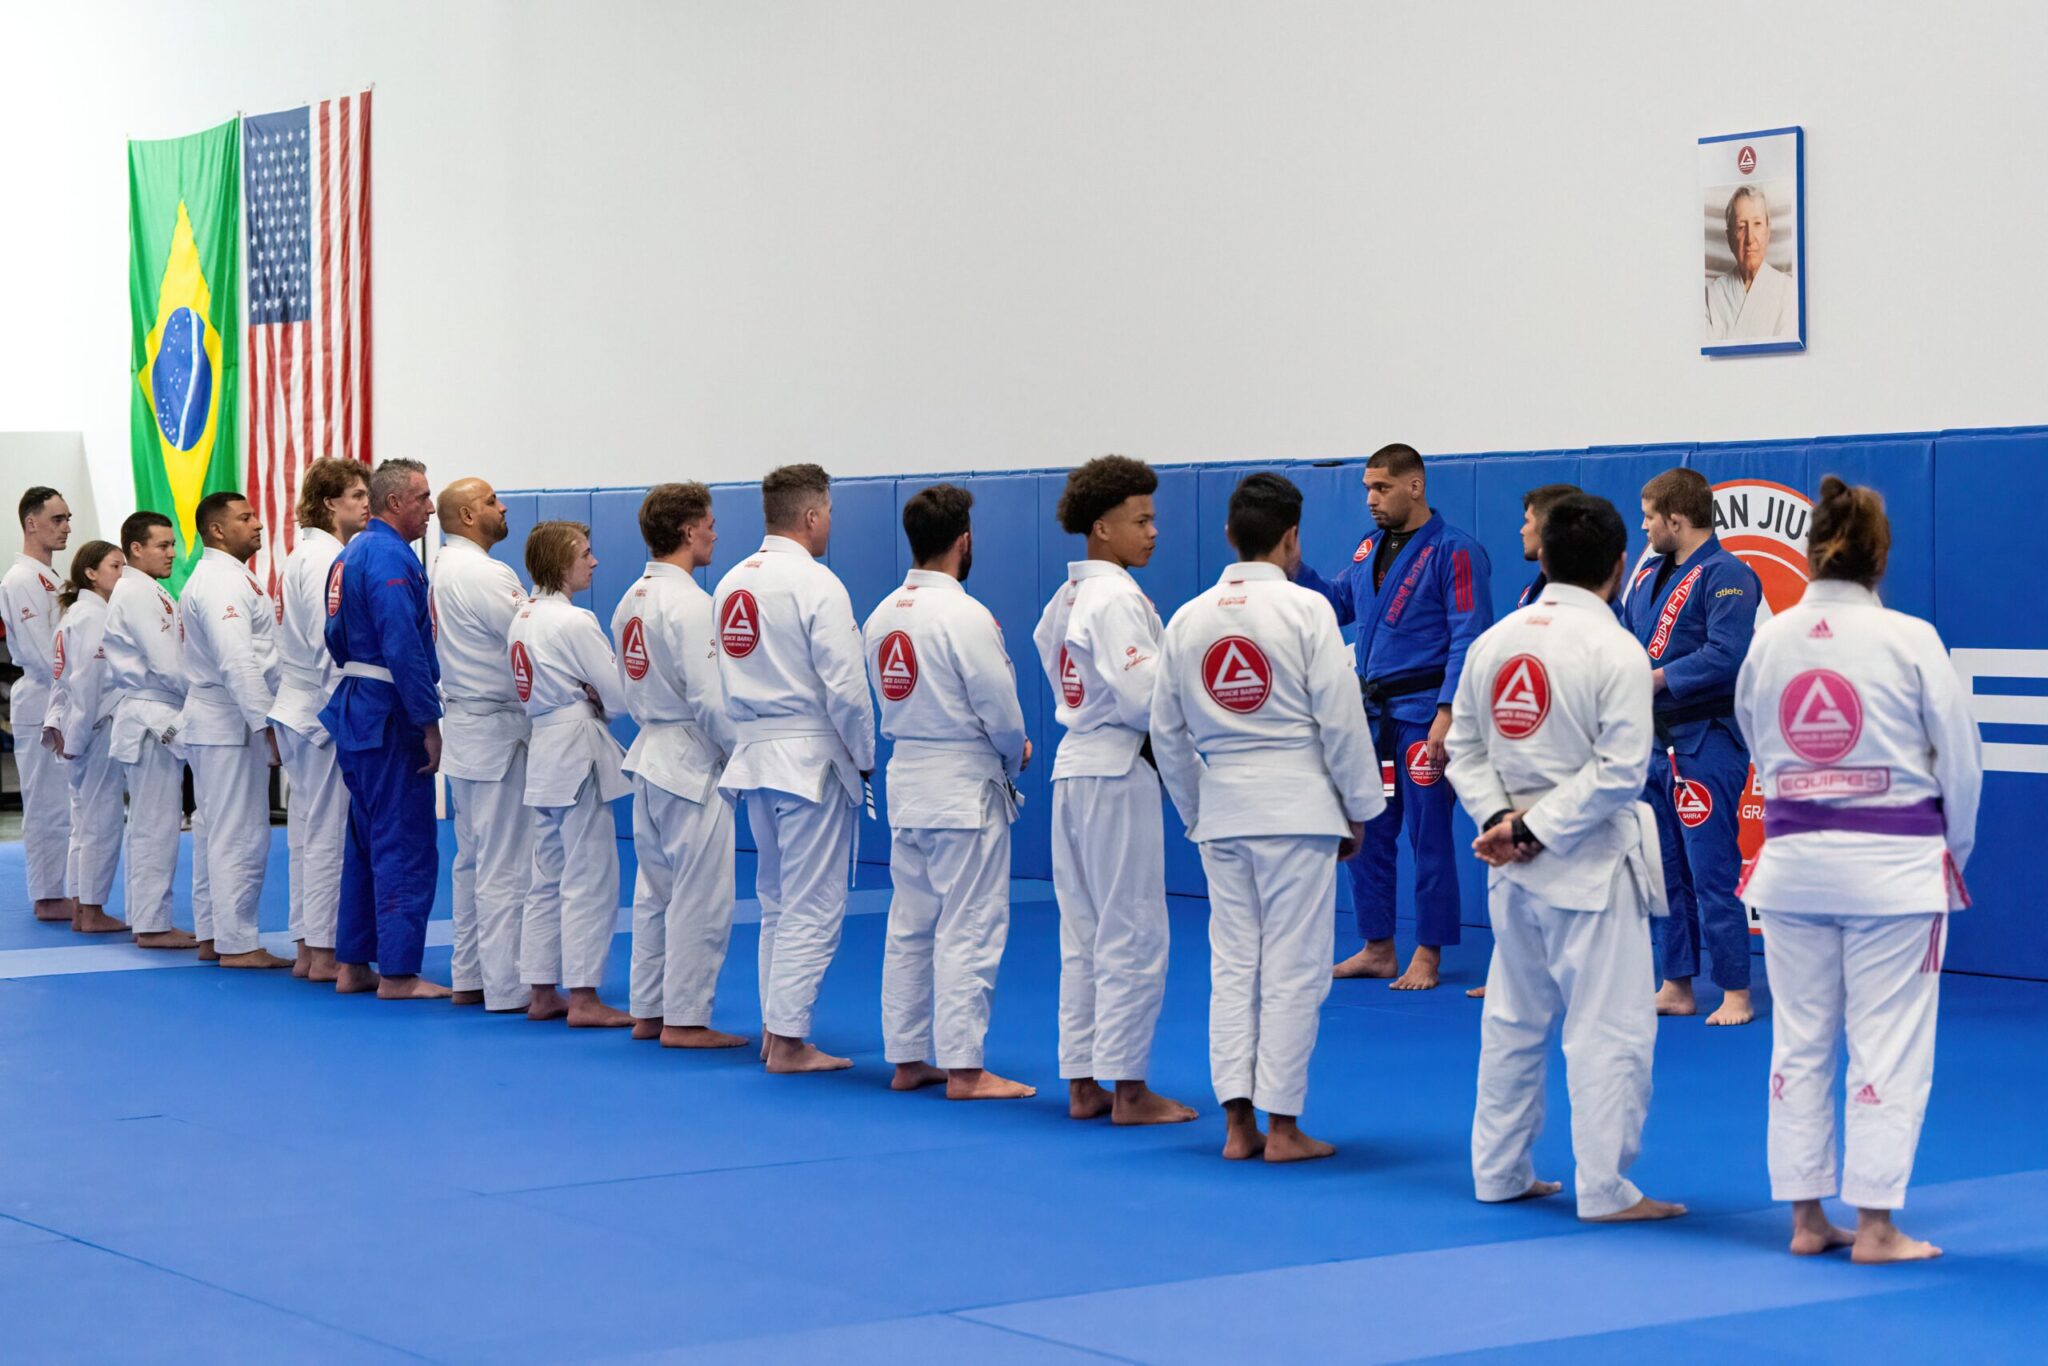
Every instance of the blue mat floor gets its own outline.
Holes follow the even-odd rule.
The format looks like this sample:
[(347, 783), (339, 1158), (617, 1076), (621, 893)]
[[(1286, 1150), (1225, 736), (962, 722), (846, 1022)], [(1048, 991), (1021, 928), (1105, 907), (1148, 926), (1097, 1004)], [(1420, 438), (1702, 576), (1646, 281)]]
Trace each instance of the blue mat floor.
[[(850, 1073), (770, 1079), (745, 1052), (693, 1054), (477, 1012), (338, 997), (284, 977), (192, 967), (107, 972), (129, 950), (79, 941), (26, 915), (17, 844), (0, 862), (0, 1361), (1096, 1362), (1703, 1360), (2042, 1359), (2048, 1324), (2048, 1162), (2036, 1113), (2048, 1074), (2048, 986), (1947, 977), (1936, 1088), (1905, 1225), (1948, 1248), (1941, 1262), (1886, 1270), (1789, 1257), (1762, 1171), (1769, 1027), (1711, 1031), (1696, 1020), (1664, 1023), (1641, 1184), (1695, 1211), (1671, 1226), (1593, 1229), (1575, 1222), (1568, 1199), (1492, 1208), (1472, 1201), (1466, 1157), (1479, 1008), (1461, 993), (1484, 969), (1484, 934), (1449, 952), (1447, 990), (1397, 995), (1374, 983), (1338, 983), (1325, 1012), (1305, 1125), (1341, 1147), (1334, 1160), (1284, 1169), (1220, 1161), (1221, 1116), (1207, 1088), (1205, 905), (1175, 900), (1173, 964), (1152, 1079), (1203, 1110), (1195, 1124), (1147, 1131), (1069, 1122), (1052, 1062), (1058, 950), (1055, 912), (1044, 884), (1022, 883), (991, 1029), (990, 1066), (1041, 1086), (1035, 1102), (973, 1106), (887, 1091), (876, 1002), (887, 891), (860, 889), (819, 1008), (818, 1040), (856, 1057)], [(754, 925), (739, 923), (721, 985), (719, 1024), (755, 1034)], [(1570, 1178), (1560, 1065), (1541, 1168)], [(281, 830), (264, 923), (283, 926)], [(615, 940), (608, 996), (623, 997), (627, 939)]]

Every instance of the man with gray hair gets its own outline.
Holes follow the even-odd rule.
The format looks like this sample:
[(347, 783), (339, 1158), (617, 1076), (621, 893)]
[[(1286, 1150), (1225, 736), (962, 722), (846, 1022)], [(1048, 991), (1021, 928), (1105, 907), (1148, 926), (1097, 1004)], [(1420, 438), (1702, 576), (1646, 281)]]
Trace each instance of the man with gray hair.
[(1798, 288), (1792, 276), (1769, 265), (1766, 259), (1771, 236), (1771, 218), (1767, 196), (1760, 186), (1744, 185), (1733, 191), (1724, 212), (1727, 243), (1736, 268), (1715, 278), (1706, 286), (1705, 300), (1708, 341), (1751, 340), (1797, 337), (1799, 330)]

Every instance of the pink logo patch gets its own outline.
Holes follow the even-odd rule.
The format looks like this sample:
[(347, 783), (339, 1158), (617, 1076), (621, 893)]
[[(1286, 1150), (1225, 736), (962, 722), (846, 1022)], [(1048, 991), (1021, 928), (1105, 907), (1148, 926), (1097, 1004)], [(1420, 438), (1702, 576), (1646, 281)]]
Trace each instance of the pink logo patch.
[(918, 679), (918, 665), (913, 643), (905, 632), (893, 631), (883, 639), (877, 653), (880, 690), (885, 700), (900, 703), (914, 692)]
[(1857, 689), (1847, 678), (1831, 670), (1815, 669), (1798, 674), (1783, 692), (1778, 710), (1781, 733), (1794, 752), (1810, 763), (1825, 765), (1840, 761), (1854, 749), (1863, 727), (1863, 710)]
[(1218, 705), (1231, 712), (1245, 714), (1258, 710), (1269, 697), (1271, 689), (1271, 664), (1256, 643), (1244, 636), (1227, 636), (1214, 642), (1205, 653), (1201, 672), (1205, 689)]
[(510, 652), (510, 665), (517, 695), (523, 703), (531, 699), (532, 688), (532, 676), (529, 656), (523, 642), (513, 642)]
[(758, 610), (753, 594), (743, 589), (734, 591), (724, 604), (720, 622), (720, 645), (728, 657), (741, 658), (751, 654), (759, 643)]
[(1059, 657), (1059, 676), (1063, 702), (1070, 708), (1079, 708), (1085, 697), (1085, 686), (1067, 649), (1063, 644)]
[(649, 659), (646, 647), (644, 625), (640, 617), (635, 616), (628, 621), (621, 635), (621, 649), (624, 668), (630, 680), (639, 681), (645, 677), (649, 668)]
[(1496, 676), (1492, 690), (1492, 714), (1497, 731), (1505, 738), (1513, 740), (1525, 739), (1536, 733), (1547, 716), (1550, 700), (1547, 673), (1541, 660), (1532, 655), (1522, 654), (1509, 659)]

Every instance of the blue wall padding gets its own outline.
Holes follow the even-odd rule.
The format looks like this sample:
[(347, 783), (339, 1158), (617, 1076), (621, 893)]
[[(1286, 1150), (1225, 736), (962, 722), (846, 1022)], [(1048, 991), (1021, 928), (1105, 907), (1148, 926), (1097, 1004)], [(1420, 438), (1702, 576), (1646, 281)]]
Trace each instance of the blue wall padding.
[[(535, 516), (538, 521), (566, 520), (591, 525), (591, 493), (587, 490), (547, 491), (538, 493)], [(577, 606), (595, 610), (595, 594), (587, 589), (571, 596), (571, 601)]]
[[(856, 627), (862, 626), (875, 605), (902, 582), (895, 563), (901, 534), (894, 478), (836, 480), (832, 491), (834, 530), (825, 560), (847, 589)], [(876, 816), (861, 815), (857, 856), (863, 862), (887, 864), (891, 842), (886, 821), (886, 768), (889, 746), (878, 741), (875, 769), (871, 777), (876, 797)]]
[[(647, 560), (645, 545), (638, 529), (638, 511), (646, 491), (642, 489), (594, 491), (590, 496), (591, 543), (599, 562), (593, 575), (590, 608), (609, 635), (614, 610), (630, 586), (639, 580)], [(622, 746), (630, 747), (638, 729), (628, 714), (608, 718), (614, 736)], [(614, 804), (614, 821), (621, 839), (632, 835), (631, 803), (623, 801)]]
[(535, 510), (539, 499), (534, 493), (500, 493), (500, 500), (507, 509), (508, 536), (490, 551), (491, 557), (511, 568), (524, 588), (531, 589), (530, 580), (525, 569), (523, 556), (526, 537), (538, 519)]

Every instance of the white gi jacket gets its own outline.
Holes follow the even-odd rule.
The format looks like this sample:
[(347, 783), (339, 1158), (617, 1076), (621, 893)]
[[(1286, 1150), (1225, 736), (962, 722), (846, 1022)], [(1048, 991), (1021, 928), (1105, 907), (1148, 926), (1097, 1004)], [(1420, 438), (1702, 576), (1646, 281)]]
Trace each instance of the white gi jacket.
[(1705, 287), (1705, 312), (1709, 339), (1715, 341), (1792, 339), (1798, 336), (1798, 292), (1793, 276), (1764, 263), (1746, 291), (1738, 271), (1718, 276)]
[(141, 761), (143, 744), (174, 740), (186, 689), (175, 602), (159, 581), (130, 565), (124, 569), (111, 594), (102, 644), (107, 663), (106, 688), (115, 700), (109, 753), (118, 761), (131, 764)]
[(219, 549), (207, 548), (187, 580), (177, 606), (187, 690), (178, 734), (184, 744), (243, 745), (252, 732), (266, 729), (279, 678), (275, 606), (242, 562)]
[(279, 683), (269, 720), (292, 730), (317, 747), (325, 747), (331, 739), (318, 718), (339, 680), (340, 672), (328, 650), (325, 638), (329, 573), (343, 546), (337, 537), (317, 527), (301, 527), (298, 543), (287, 560), (281, 582), (281, 618), (278, 631)]
[(881, 732), (895, 743), (888, 771), (887, 818), (892, 829), (978, 829), (994, 810), (1013, 821), (1017, 810), (1013, 781), (1022, 771), (1027, 736), (1016, 690), (1015, 670), (994, 617), (948, 573), (912, 569), (901, 587), (875, 607), (863, 629), (868, 675), (880, 698)]
[(700, 805), (710, 800), (717, 777), (735, 746), (719, 671), (711, 598), (687, 571), (671, 563), (649, 561), (643, 575), (626, 592), (614, 610), (612, 625), (625, 701), (639, 729), (623, 765), (624, 771)]
[(429, 585), (443, 700), (441, 773), (448, 778), (492, 782), (505, 778), (517, 746), (528, 739), (531, 725), (507, 664), (508, 633), (514, 617), (528, 598), (516, 574), (466, 538), (447, 536), (433, 562)]
[[(1963, 688), (1933, 625), (1882, 606), (1875, 593), (1850, 582), (1820, 581), (1809, 584), (1800, 602), (1758, 629), (1737, 680), (1735, 709), (1766, 801), (1766, 841), (1742, 888), (1743, 900), (1764, 910), (1903, 916), (1968, 905), (1961, 874), (1971, 854), (1982, 782), (1980, 739)], [(1831, 823), (1881, 826), (1890, 820), (1919, 825), (1924, 833), (1811, 826)], [(1808, 828), (1788, 833), (1780, 822), (1803, 813)]]
[(1227, 567), (1217, 585), (1181, 606), (1165, 630), (1151, 712), (1152, 739), (1161, 776), (1194, 841), (1261, 836), (1349, 836), (1349, 822), (1374, 820), (1386, 807), (1379, 767), (1360, 701), (1354, 668), (1331, 605), (1321, 594), (1290, 583), (1278, 565), (1242, 561)]
[(8, 651), (14, 663), (24, 671), (11, 699), (12, 723), (20, 743), (39, 744), (53, 671), (59, 580), (53, 568), (21, 552), (0, 580), (0, 610), (4, 610)]
[(1641, 800), (1653, 742), (1651, 666), (1641, 646), (1597, 594), (1575, 586), (1551, 583), (1536, 602), (1521, 608), (1483, 633), (1470, 649), (1453, 707), (1446, 772), (1464, 808), (1478, 825), (1503, 809), (1527, 809), (1525, 824), (1545, 849), (1531, 861), (1490, 869), (1489, 886), (1506, 880), (1554, 908), (1591, 912), (1609, 907), (1618, 867), (1629, 870), (1643, 904), (1654, 917), (1668, 914), (1660, 847), (1652, 808)]
[(1032, 638), (1056, 699), (1056, 720), (1065, 730), (1057, 751), (1051, 778), (1122, 776), (1137, 760), (1150, 726), (1150, 710), (1162, 628), (1157, 612), (1127, 570), (1104, 560), (1069, 562), (1069, 580), (1050, 598)]
[(719, 666), (737, 747), (718, 784), (728, 794), (766, 788), (813, 801), (824, 801), (828, 771), (837, 775), (849, 805), (862, 802), (862, 773), (872, 770), (875, 758), (874, 716), (863, 667), (859, 632), (844, 585), (799, 543), (769, 534), (758, 551), (726, 573), (713, 596), (720, 649)]
[(58, 729), (62, 737), (62, 753), (73, 756), (83, 755), (96, 728), (110, 718), (116, 698), (105, 686), (107, 669), (103, 638), (107, 622), (107, 602), (88, 589), (61, 615), (54, 639), (51, 695), (44, 725)]
[[(534, 596), (515, 616), (508, 632), (509, 673), (532, 726), (524, 803), (531, 807), (566, 807), (575, 805), (585, 780), (594, 777), (598, 799), (609, 802), (631, 791), (620, 765), (623, 754), (602, 716), (625, 713), (628, 705), (620, 687), (618, 662), (593, 612), (574, 606), (565, 594), (554, 592)], [(585, 685), (597, 693), (604, 714), (590, 702)]]

